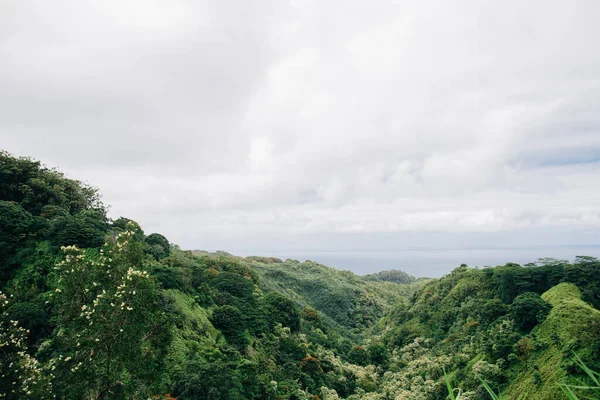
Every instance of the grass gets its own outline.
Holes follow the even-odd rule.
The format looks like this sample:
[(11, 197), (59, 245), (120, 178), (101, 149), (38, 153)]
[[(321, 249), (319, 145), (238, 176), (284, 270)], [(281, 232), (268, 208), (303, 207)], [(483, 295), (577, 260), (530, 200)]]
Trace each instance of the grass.
[[(579, 400), (585, 398), (589, 399), (592, 398), (596, 398), (596, 399), (600, 397), (600, 374), (596, 372), (591, 370), (581, 359), (581, 358), (575, 355), (575, 361), (578, 366), (582, 369), (591, 380), (593, 382), (593, 386), (585, 385), (573, 385), (561, 384), (560, 387), (565, 395), (570, 400)], [(594, 397), (580, 397), (574, 392), (585, 391), (587, 395), (590, 391)]]
[(463, 393), (462, 389), (458, 388), (454, 388), (451, 382), (451, 380), (444, 369), (443, 371), (444, 373), (445, 380), (449, 395), (448, 394), (448, 398), (451, 400), (461, 400), (463, 397)]
[[(583, 370), (593, 383), (592, 385), (570, 385), (563, 383), (559, 385), (560, 388), (568, 400), (596, 399), (600, 398), (600, 373), (593, 371), (583, 362), (579, 356), (574, 356), (576, 364)], [(448, 398), (451, 400), (463, 400), (463, 391), (459, 388), (454, 388), (451, 382), (451, 378), (447, 374), (445, 370), (443, 370), (448, 393)], [(493, 390), (488, 383), (481, 379), (481, 383), (488, 393), (492, 400), (500, 400), (500, 397)], [(586, 392), (585, 395), (577, 395), (576, 392)], [(591, 397), (586, 394), (591, 393)]]
[[(450, 377), (447, 375), (445, 370), (443, 370), (446, 384), (449, 395), (447, 396), (451, 400), (461, 400), (464, 398), (462, 389), (453, 387)], [(500, 400), (499, 396), (495, 394), (495, 393), (491, 388), (485, 381), (481, 380), (481, 382), (484, 387), (489, 394), (492, 400)]]
[(492, 399), (493, 400), (500, 400), (499, 396), (492, 390), (488, 383), (482, 380), (480, 381)]

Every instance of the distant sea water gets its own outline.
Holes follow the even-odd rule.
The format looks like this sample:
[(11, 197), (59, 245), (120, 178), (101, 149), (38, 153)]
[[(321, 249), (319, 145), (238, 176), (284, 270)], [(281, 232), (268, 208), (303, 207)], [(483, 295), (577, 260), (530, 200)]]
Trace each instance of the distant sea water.
[(600, 246), (573, 246), (571, 247), (503, 248), (485, 249), (415, 249), (380, 251), (303, 251), (295, 250), (287, 251), (279, 250), (267, 251), (263, 250), (257, 251), (232, 251), (233, 255), (248, 256), (252, 255), (277, 257), (283, 260), (294, 259), (301, 261), (309, 260), (342, 270), (349, 270), (359, 275), (372, 273), (384, 270), (399, 269), (417, 277), (439, 277), (450, 272), (462, 263), (475, 267), (502, 265), (508, 262), (523, 264), (535, 261), (543, 256), (572, 261), (578, 255), (592, 256), (600, 258)]

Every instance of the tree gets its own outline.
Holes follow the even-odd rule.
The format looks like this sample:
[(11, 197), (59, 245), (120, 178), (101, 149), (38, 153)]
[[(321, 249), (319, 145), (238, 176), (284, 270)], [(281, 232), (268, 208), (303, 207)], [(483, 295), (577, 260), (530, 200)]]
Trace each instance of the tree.
[(584, 256), (577, 256), (575, 262), (565, 267), (565, 281), (576, 284), (581, 290), (583, 300), (591, 304), (598, 309), (600, 309), (600, 274), (598, 273), (600, 270), (600, 260), (594, 257)]
[(518, 355), (526, 364), (528, 366), (529, 359), (535, 348), (534, 344), (530, 338), (526, 337), (522, 337), (515, 345), (515, 349)]
[(502, 370), (499, 366), (495, 364), (491, 364), (483, 360), (479, 360), (472, 367), (473, 374), (477, 380), (486, 382), (490, 385), (494, 387), (498, 387), (503, 379), (503, 374)]
[(53, 221), (48, 237), (56, 246), (67, 246), (74, 245), (81, 248), (86, 248), (101, 247), (104, 242), (107, 231), (107, 225), (100, 212), (92, 210), (87, 210), (81, 212), (74, 216), (70, 215), (60, 216)]
[(168, 257), (170, 254), (170, 244), (168, 240), (162, 235), (157, 233), (152, 233), (145, 238), (145, 241), (148, 246), (146, 251), (154, 257), (157, 261), (164, 258)]
[(353, 346), (348, 353), (347, 357), (349, 362), (357, 365), (364, 366), (368, 365), (369, 361), (369, 357), (364, 347), (360, 346)]
[(219, 362), (209, 363), (198, 361), (193, 361), (186, 365), (185, 372), (179, 375), (175, 383), (174, 394), (178, 400), (227, 400), (240, 397), (233, 397), (242, 390), (239, 381), (235, 373), (225, 363), (220, 360)]
[(169, 324), (159, 305), (159, 297), (155, 282), (139, 263), (142, 257), (140, 244), (134, 241), (134, 231), (125, 231), (104, 246), (97, 258), (74, 246), (64, 247), (65, 259), (57, 265), (57, 278), (53, 296), (58, 318), (55, 337), (53, 344), (54, 354), (48, 363), (56, 368), (60, 394), (77, 393), (83, 398), (112, 399), (139, 397), (150, 393), (160, 371), (163, 353), (169, 342)]
[(498, 318), (505, 315), (508, 311), (509, 307), (501, 300), (496, 298), (494, 298), (485, 302), (481, 307), (479, 311), (480, 318), (482, 323), (488, 324), (493, 322)]
[(241, 275), (236, 273), (226, 271), (217, 275), (213, 280), (212, 285), (221, 292), (241, 299), (245, 302), (249, 302), (254, 303), (253, 294), (253, 282)]
[(14, 267), (14, 262), (13, 258), (16, 252), (24, 246), (27, 240), (34, 219), (32, 215), (15, 202), (0, 200), (0, 281), (8, 279), (12, 274)]
[(245, 347), (248, 343), (248, 339), (245, 333), (245, 327), (243, 315), (238, 308), (230, 305), (225, 305), (216, 308), (213, 312), (211, 319), (212, 324), (223, 333), (229, 343), (239, 348)]
[(49, 380), (51, 373), (44, 373), (38, 360), (29, 355), (26, 343), (28, 331), (21, 327), (19, 321), (7, 319), (8, 315), (5, 311), (9, 306), (8, 296), (0, 291), (0, 398), (13, 399), (40, 399), (51, 398), (51, 384)]
[(384, 344), (380, 342), (376, 342), (368, 347), (367, 350), (371, 363), (377, 365), (386, 365), (389, 359), (389, 353), (387, 349)]
[(27, 158), (20, 158), (14, 157), (6, 151), (0, 150), (0, 199), (8, 201), (19, 202), (23, 201), (23, 194), (22, 185), (37, 174), (40, 168), (40, 162)]
[(551, 308), (550, 304), (546, 303), (537, 293), (527, 292), (518, 296), (511, 305), (511, 315), (517, 326), (521, 329), (530, 329), (539, 323), (543, 322), (547, 316)]
[(106, 209), (101, 200), (97, 189), (79, 181), (68, 179), (61, 172), (42, 166), (39, 161), (35, 161), (29, 158), (17, 158), (4, 151), (0, 151), (0, 200), (11, 201), (18, 203), (26, 210), (35, 216), (39, 216), (45, 206), (51, 205), (63, 211), (73, 215), (85, 210), (95, 210), (101, 212), (106, 218)]
[(408, 284), (416, 281), (416, 278), (410, 275), (403, 271), (397, 270), (385, 270), (374, 274), (364, 275), (362, 278), (369, 281), (384, 281), (396, 283), (401, 284)]
[(284, 326), (289, 327), (292, 332), (296, 332), (300, 330), (300, 313), (294, 302), (288, 298), (276, 292), (273, 292), (266, 295), (264, 299), (267, 310), (267, 316), (272, 325), (280, 323)]
[(304, 372), (310, 375), (317, 375), (324, 374), (320, 364), (320, 361), (314, 357), (309, 355), (305, 357), (300, 361), (301, 368)]
[(134, 232), (134, 238), (136, 242), (143, 243), (145, 238), (144, 233), (141, 227), (137, 222), (127, 218), (123, 217), (119, 217), (119, 218), (113, 221), (111, 225), (112, 230), (117, 234), (127, 231), (131, 231)]

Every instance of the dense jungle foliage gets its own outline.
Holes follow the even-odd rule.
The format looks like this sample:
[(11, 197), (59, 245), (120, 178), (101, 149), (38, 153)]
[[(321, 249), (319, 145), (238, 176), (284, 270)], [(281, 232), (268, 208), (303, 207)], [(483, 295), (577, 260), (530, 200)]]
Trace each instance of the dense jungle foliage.
[(522, 266), (511, 263), (493, 268), (477, 269), (462, 265), (441, 279), (416, 279), (400, 271), (387, 271), (362, 277), (315, 263), (264, 257), (237, 257), (225, 252), (183, 251), (159, 233), (146, 234), (136, 222), (123, 218), (111, 220), (95, 189), (31, 160), (1, 152), (0, 157), (0, 398), (15, 399), (406, 399), (447, 399), (449, 382), (463, 399), (490, 399), (485, 384), (505, 399), (565, 399), (563, 383), (579, 386), (593, 385), (593, 375), (585, 374), (578, 359), (593, 370), (600, 370), (600, 260), (579, 256), (574, 262), (546, 259)]

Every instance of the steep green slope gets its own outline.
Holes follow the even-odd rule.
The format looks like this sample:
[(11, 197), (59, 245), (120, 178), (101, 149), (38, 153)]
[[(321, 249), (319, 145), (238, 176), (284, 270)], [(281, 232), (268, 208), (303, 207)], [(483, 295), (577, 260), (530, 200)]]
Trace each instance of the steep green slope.
[(357, 333), (376, 322), (391, 305), (397, 306), (403, 304), (408, 304), (408, 300), (425, 281), (408, 285), (379, 281), (366, 280), (348, 271), (342, 271), (310, 261), (302, 262), (291, 260), (280, 262), (264, 263), (248, 257), (246, 261), (250, 267), (258, 273), (261, 278), (260, 285), (264, 291), (275, 291), (283, 294), (297, 302), (302, 307), (310, 307), (322, 313), (327, 323), (337, 324), (339, 329), (343, 331), (348, 328)]
[(165, 299), (170, 305), (169, 309), (174, 317), (174, 324), (177, 329), (173, 329), (173, 336), (167, 360), (168, 365), (173, 375), (177, 376), (183, 373), (183, 368), (189, 355), (189, 351), (201, 352), (206, 353), (207, 349), (212, 349), (217, 348), (219, 341), (219, 334), (218, 330), (214, 328), (209, 319), (211, 314), (206, 309), (199, 306), (192, 297), (176, 289), (170, 289), (165, 291)]
[(552, 307), (547, 319), (532, 332), (530, 337), (535, 338), (536, 349), (526, 363), (533, 368), (518, 368), (503, 395), (509, 399), (521, 397), (534, 400), (539, 399), (563, 399), (564, 395), (557, 387), (557, 383), (564, 382), (573, 368), (573, 352), (577, 352), (582, 358), (588, 360), (598, 355), (591, 352), (599, 347), (597, 333), (593, 331), (600, 326), (600, 311), (581, 300), (581, 292), (574, 284), (562, 283), (545, 292), (542, 296)]
[[(578, 354), (593, 368), (600, 366), (600, 330), (599, 311), (582, 300), (579, 288), (571, 283), (557, 283), (566, 278), (562, 271), (565, 266), (547, 265), (523, 267), (511, 264), (505, 266), (482, 270), (460, 267), (441, 279), (432, 281), (417, 293), (409, 307), (399, 307), (391, 312), (383, 319), (387, 328), (382, 337), (393, 355), (388, 370), (398, 370), (382, 380), (380, 388), (396, 395), (412, 395), (435, 399), (445, 398), (445, 384), (440, 368), (445, 368), (455, 385), (466, 391), (466, 398), (489, 398), (479, 379), (485, 379), (497, 392), (501, 391), (506, 399), (528, 398), (543, 399), (565, 398), (558, 386), (564, 379), (584, 378), (583, 372), (574, 366), (573, 355)], [(566, 266), (574, 273), (579, 269), (587, 271), (591, 266), (574, 264)], [(425, 380), (415, 386), (414, 377), (420, 377)], [(586, 288), (596, 283), (588, 282)]]

